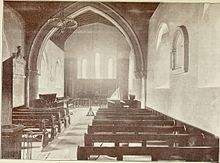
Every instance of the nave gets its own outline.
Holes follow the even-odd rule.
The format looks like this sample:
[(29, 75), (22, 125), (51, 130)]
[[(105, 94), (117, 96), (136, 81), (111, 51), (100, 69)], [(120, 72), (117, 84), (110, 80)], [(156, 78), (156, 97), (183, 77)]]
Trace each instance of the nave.
[(192, 3), (112, 2), (79, 2), (43, 1), (39, 2), (31, 1), (14, 1), (4, 0), (2, 32), (2, 89), (0, 90), (1, 106), (0, 112), (1, 120), (0, 158), (7, 159), (48, 160), (81, 160), (85, 161), (104, 160), (124, 161), (128, 160), (137, 161), (199, 161), (218, 162), (220, 157), (219, 149), (220, 101), (220, 45), (220, 5), (213, 3)]

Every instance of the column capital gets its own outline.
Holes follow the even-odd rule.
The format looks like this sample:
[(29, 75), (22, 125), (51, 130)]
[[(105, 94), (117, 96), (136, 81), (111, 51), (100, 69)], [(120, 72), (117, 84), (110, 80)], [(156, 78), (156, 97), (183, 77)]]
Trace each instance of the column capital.
[(31, 75), (40, 75), (38, 71), (36, 70), (34, 70), (26, 69), (26, 75), (30, 76)]
[(141, 71), (134, 71), (134, 74), (137, 79), (140, 79), (142, 76)]
[(142, 77), (143, 78), (147, 78), (147, 70), (143, 70), (141, 71)]
[(140, 71), (135, 71), (134, 73), (136, 78), (140, 79), (141, 78), (147, 78), (147, 71), (145, 70), (138, 70)]

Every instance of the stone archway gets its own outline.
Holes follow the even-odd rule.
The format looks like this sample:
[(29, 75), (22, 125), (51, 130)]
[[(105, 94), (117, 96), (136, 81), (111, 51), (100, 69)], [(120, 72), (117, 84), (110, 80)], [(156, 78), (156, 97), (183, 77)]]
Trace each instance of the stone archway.
[[(91, 11), (105, 18), (115, 25), (118, 30), (122, 33), (128, 42), (131, 48), (133, 53), (135, 56), (135, 72), (140, 72), (144, 67), (144, 63), (142, 51), (139, 43), (138, 39), (133, 30), (123, 17), (113, 10), (113, 9), (106, 5), (100, 2), (77, 2), (64, 9), (66, 15), (64, 16), (72, 17), (76, 17), (88, 11)], [(38, 79), (39, 61), (42, 55), (42, 50), (45, 46), (48, 39), (55, 33), (57, 29), (53, 28), (51, 25), (46, 23), (42, 27), (39, 31), (34, 40), (30, 50), (28, 61), (27, 92), (27, 104), (29, 107), (29, 102), (37, 97), (38, 85)]]

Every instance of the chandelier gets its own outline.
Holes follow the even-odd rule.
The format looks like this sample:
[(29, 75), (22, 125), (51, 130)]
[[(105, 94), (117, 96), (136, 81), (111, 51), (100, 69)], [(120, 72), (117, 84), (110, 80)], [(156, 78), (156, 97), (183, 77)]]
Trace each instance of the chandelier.
[(61, 33), (64, 33), (66, 29), (76, 29), (78, 25), (77, 21), (75, 20), (74, 19), (74, 18), (65, 17), (64, 10), (62, 10), (59, 16), (60, 17), (56, 17), (50, 18), (47, 22), (51, 24), (52, 24), (53, 27), (58, 29)]

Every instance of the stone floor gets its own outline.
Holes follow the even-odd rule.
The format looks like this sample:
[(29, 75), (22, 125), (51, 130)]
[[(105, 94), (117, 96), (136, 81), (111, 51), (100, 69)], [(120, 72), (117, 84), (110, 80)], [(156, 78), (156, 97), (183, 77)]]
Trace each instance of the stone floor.
[[(86, 115), (89, 110), (89, 108), (70, 108), (71, 118), (71, 124), (68, 128), (64, 128), (62, 132), (58, 135), (56, 137), (49, 145), (42, 150), (41, 147), (41, 143), (35, 142), (31, 145), (33, 145), (32, 154), (32, 160), (76, 160), (76, 152), (78, 145), (83, 145), (84, 133), (88, 132), (87, 131), (88, 124), (92, 123), (93, 116), (86, 116)], [(96, 107), (91, 108), (93, 109), (94, 113), (96, 112), (98, 108)], [(26, 153), (26, 151), (23, 152)], [(25, 159), (25, 154), (24, 157)]]

